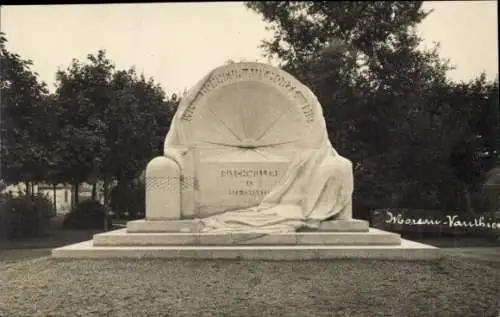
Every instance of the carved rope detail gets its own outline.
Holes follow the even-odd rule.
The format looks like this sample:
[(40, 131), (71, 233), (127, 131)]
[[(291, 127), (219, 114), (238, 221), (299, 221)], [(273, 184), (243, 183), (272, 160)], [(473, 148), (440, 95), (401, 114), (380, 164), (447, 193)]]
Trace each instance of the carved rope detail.
[(147, 177), (146, 180), (146, 188), (149, 190), (161, 189), (164, 190), (174, 191), (175, 189), (176, 184), (178, 184), (180, 178), (176, 177)]
[(146, 177), (146, 188), (149, 190), (160, 189), (173, 191), (179, 183), (181, 190), (191, 190), (195, 189), (197, 185), (196, 178), (192, 177), (176, 176), (167, 177)]
[(181, 190), (193, 190), (198, 188), (197, 179), (194, 177), (188, 177), (185, 176), (181, 177)]

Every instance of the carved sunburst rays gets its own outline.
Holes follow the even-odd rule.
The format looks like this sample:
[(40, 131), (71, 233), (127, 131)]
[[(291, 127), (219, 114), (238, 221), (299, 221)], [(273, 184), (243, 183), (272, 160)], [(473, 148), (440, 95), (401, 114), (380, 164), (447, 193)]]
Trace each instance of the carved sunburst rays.
[[(272, 133), (273, 128), (279, 128), (280, 125), (293, 114), (294, 106), (287, 102), (286, 98), (271, 87), (267, 87), (263, 84), (250, 82), (241, 82), (224, 87), (218, 91), (213, 92), (204, 105), (198, 109), (198, 114), (201, 120), (196, 120), (199, 122), (204, 121), (209, 124), (214, 133), (223, 138), (223, 143), (236, 146), (247, 140), (252, 140), (261, 145), (267, 134)], [(214, 141), (212, 134), (209, 139), (200, 134), (197, 138), (200, 141), (207, 140)], [(279, 139), (281, 143), (287, 135), (281, 135)]]
[(300, 143), (300, 141), (309, 138), (309, 125), (304, 122), (304, 117), (300, 110), (282, 93), (277, 91), (275, 87), (270, 87), (261, 83), (249, 82), (238, 82), (218, 89), (211, 92), (205, 98), (196, 108), (189, 130), (191, 130), (191, 145), (202, 151), (210, 157), (250, 150), (262, 158), (268, 158), (274, 154), (280, 154), (291, 145)]

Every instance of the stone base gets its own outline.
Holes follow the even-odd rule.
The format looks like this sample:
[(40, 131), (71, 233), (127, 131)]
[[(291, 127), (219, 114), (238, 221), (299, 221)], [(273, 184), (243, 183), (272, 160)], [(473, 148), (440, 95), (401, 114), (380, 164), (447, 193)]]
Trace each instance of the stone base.
[(402, 239), (398, 234), (383, 231), (369, 227), (366, 221), (353, 219), (322, 222), (316, 231), (307, 230), (291, 233), (275, 233), (269, 234), (254, 232), (212, 233), (200, 233), (201, 225), (198, 220), (155, 221), (151, 220), (136, 220), (127, 223), (127, 228), (94, 235), (94, 239), (52, 250), (52, 257), (57, 258), (138, 258), (231, 259), (284, 260), (337, 259), (343, 258), (358, 259), (364, 258), (377, 259), (435, 259), (440, 257), (439, 249), (434, 247)]
[(353, 245), (392, 245), (397, 246), (401, 244), (401, 239), (398, 234), (386, 232), (376, 229), (370, 228), (368, 232), (359, 233), (357, 232), (309, 232), (275, 233), (270, 234), (254, 232), (212, 233), (128, 233), (126, 229), (121, 229), (94, 235), (93, 240), (93, 246), (179, 246), (208, 246), (251, 245), (340, 245), (344, 246)]
[[(140, 233), (181, 232), (186, 233), (193, 232), (191, 233), (199, 232), (202, 227), (200, 221), (196, 219), (190, 220), (148, 220), (143, 219), (139, 220), (129, 221), (127, 224), (127, 233)], [(318, 229), (313, 231), (328, 232), (368, 232), (369, 226), (368, 222), (364, 220), (353, 219), (351, 220), (343, 220), (325, 221), (320, 224)], [(302, 231), (311, 231), (306, 229), (305, 229)]]
[(333, 259), (375, 259), (398, 260), (434, 260), (442, 257), (439, 249), (431, 246), (402, 239), (400, 245), (396, 246), (311, 246), (304, 245), (284, 246), (245, 246), (241, 245), (235, 246), (136, 246), (126, 247), (122, 246), (110, 247), (102, 247), (94, 246), (91, 240), (52, 250), (52, 256), (56, 258), (83, 259), (87, 258), (98, 259), (120, 258), (151, 259), (157, 258), (168, 259), (200, 259), (204, 260), (223, 259), (246, 260), (310, 260)]

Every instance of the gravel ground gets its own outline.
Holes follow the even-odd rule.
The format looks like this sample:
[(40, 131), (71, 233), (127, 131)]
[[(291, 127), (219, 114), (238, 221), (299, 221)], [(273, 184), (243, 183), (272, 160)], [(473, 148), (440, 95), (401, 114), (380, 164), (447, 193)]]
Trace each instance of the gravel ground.
[(500, 266), (479, 261), (448, 256), (442, 260), (432, 262), (362, 261), (320, 261), (286, 262), (242, 261), (132, 260), (56, 260), (48, 257), (32, 258), (20, 258), (15, 261), (0, 261), (0, 316), (10, 317), (73, 316), (117, 316), (121, 317), (164, 316), (274, 316), (369, 316), (400, 317), (404, 316), (497, 317), (500, 312)]

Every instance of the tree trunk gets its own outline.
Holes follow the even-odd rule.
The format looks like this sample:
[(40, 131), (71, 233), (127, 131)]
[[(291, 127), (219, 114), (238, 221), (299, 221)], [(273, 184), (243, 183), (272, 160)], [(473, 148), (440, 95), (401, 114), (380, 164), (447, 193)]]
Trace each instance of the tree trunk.
[(27, 181), (25, 183), (25, 189), (26, 187), (25, 194), (26, 196), (30, 196), (31, 194), (31, 188), (30, 183), (31, 182)]
[(70, 206), (71, 204), (71, 210), (74, 210), (75, 205), (74, 200), (75, 202), (75, 194), (74, 196), (75, 191), (74, 184), (71, 184), (70, 193), (70, 197), (71, 201)]
[(114, 192), (113, 199), (115, 199), (118, 201), (115, 201), (113, 205), (114, 205), (115, 209), (115, 214), (116, 220), (120, 220), (121, 218), (122, 213), (126, 211), (121, 207), (123, 206), (121, 202), (123, 201), (122, 197), (123, 193), (121, 186), (120, 180), (118, 178), (117, 185), (114, 189)]
[(57, 184), (53, 184), (53, 203), (54, 213), (57, 214), (57, 197), (56, 199), (57, 195), (56, 197), (57, 191)]
[(463, 189), (463, 194), (464, 204), (465, 210), (467, 214), (471, 214), (474, 212), (472, 206), (471, 200), (471, 196), (467, 186), (464, 186)]
[(73, 195), (72, 204), (73, 208), (76, 208), (77, 204), (78, 206), (79, 198), (79, 183), (74, 183), (73, 186)]
[(35, 195), (35, 183), (31, 183), (31, 193), (33, 199)]
[(103, 188), (104, 208), (105, 212), (104, 217), (104, 231), (108, 231), (109, 213), (110, 208), (109, 207), (109, 183), (107, 177), (105, 177), (103, 186), (105, 187)]
[(94, 201), (98, 199), (96, 199), (97, 197), (97, 183), (94, 183), (92, 186), (92, 200), (94, 200)]

